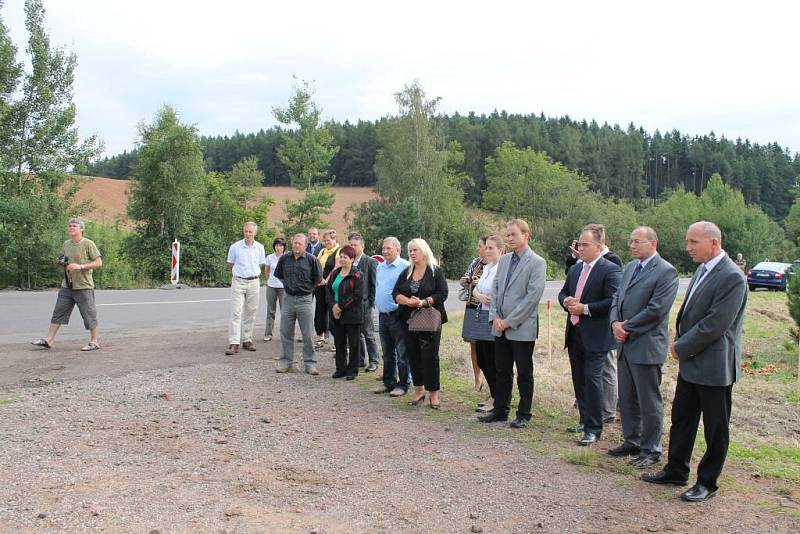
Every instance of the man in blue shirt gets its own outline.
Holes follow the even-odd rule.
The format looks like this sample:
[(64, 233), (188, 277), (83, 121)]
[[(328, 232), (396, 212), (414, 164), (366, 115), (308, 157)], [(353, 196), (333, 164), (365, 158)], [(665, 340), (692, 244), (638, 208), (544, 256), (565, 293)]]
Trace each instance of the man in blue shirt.
[(410, 381), (410, 369), (405, 350), (403, 329), (397, 304), (392, 295), (397, 279), (405, 272), (409, 265), (408, 261), (400, 257), (401, 245), (397, 237), (388, 237), (383, 240), (382, 253), (385, 261), (377, 266), (376, 277), (375, 306), (379, 313), (379, 334), (383, 355), (383, 386), (374, 391), (378, 394), (387, 393), (394, 397), (399, 397), (407, 393)]

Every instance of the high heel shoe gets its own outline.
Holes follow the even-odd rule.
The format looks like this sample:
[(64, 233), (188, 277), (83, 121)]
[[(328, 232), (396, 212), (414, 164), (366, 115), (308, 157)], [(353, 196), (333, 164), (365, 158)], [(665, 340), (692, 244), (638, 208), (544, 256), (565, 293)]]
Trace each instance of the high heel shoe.
[(429, 407), (432, 409), (436, 410), (440, 409), (440, 403), (434, 403), (431, 401), (429, 401)]
[(424, 394), (420, 397), (416, 399), (409, 401), (409, 405), (414, 406), (416, 406), (424, 401), (426, 397), (426, 394), (422, 393)]

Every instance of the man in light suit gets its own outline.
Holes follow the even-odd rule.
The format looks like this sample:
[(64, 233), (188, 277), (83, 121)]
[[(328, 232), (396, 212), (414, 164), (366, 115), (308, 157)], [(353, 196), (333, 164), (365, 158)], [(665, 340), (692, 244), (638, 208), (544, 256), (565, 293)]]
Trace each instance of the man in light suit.
[(528, 244), (530, 237), (530, 228), (524, 220), (512, 219), (506, 225), (506, 243), (513, 251), (502, 256), (498, 264), (492, 303), (489, 314), (495, 342), (496, 385), (493, 411), (477, 419), (486, 423), (508, 420), (511, 404), (514, 364), (517, 369), (517, 382), (520, 398), (515, 420), (509, 425), (513, 428), (525, 428), (531, 416), (534, 387), (533, 370), (533, 353), (538, 333), (538, 306), (545, 287), (546, 275), (546, 261), (531, 250)]
[(644, 226), (635, 229), (630, 236), (629, 245), (635, 259), (626, 265), (619, 288), (612, 301), (610, 320), (613, 334), (619, 345), (619, 389), (624, 443), (607, 451), (612, 456), (637, 456), (630, 464), (640, 468), (647, 468), (660, 463), (662, 453), (661, 440), (663, 421), (663, 403), (660, 391), (662, 369), (669, 347), (668, 329), (669, 314), (678, 290), (678, 276), (675, 268), (657, 254), (657, 235), (652, 228)]
[(603, 427), (602, 407), (603, 401), (603, 369), (607, 354), (616, 344), (611, 333), (609, 322), (609, 312), (613, 296), (617, 291), (621, 274), (619, 266), (601, 256), (603, 246), (603, 229), (601, 225), (589, 224), (583, 230), (577, 243), (582, 261), (571, 267), (564, 284), (558, 296), (559, 302), (568, 313), (565, 334), (565, 346), (568, 350), (573, 384), (580, 416), (579, 426), (584, 432), (578, 443), (585, 446), (595, 443), (600, 437)]
[(366, 372), (375, 372), (378, 368), (379, 358), (375, 336), (373, 309), (375, 304), (377, 260), (368, 255), (364, 254), (364, 239), (360, 233), (354, 232), (348, 235), (348, 243), (356, 249), (356, 257), (354, 264), (363, 274), (364, 289), (363, 294), (363, 315), (364, 319), (359, 338), (361, 349), (359, 366), (367, 365)]
[(707, 450), (698, 464), (696, 484), (680, 496), (683, 500), (693, 502), (705, 501), (717, 493), (717, 479), (723, 467), (729, 443), (729, 427), (732, 385), (740, 377), (742, 325), (747, 296), (747, 283), (743, 273), (723, 250), (721, 232), (713, 222), (701, 221), (690, 226), (686, 236), (687, 250), (694, 261), (701, 264), (694, 274), (676, 321), (676, 337), (669, 352), (679, 361), (679, 373), (672, 408), (668, 462), (664, 469), (656, 473), (644, 473), (641, 478), (645, 481), (660, 484), (684, 485), (688, 482), (691, 455), (700, 419), (702, 413)]

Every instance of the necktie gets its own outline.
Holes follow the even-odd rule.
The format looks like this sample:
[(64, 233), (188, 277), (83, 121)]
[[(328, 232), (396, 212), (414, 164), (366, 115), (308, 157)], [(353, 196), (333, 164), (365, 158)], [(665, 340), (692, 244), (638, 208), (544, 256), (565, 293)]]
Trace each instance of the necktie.
[(701, 281), (702, 281), (704, 277), (707, 272), (707, 268), (704, 264), (701, 269), (700, 273), (692, 287), (690, 292), (686, 299), (686, 304), (691, 299)]
[(642, 270), (643, 268), (643, 264), (640, 262), (639, 262), (636, 267), (632, 277), (632, 279), (635, 279)]
[(515, 251), (512, 255), (509, 269), (505, 283), (505, 287), (507, 288), (513, 273), (517, 266), (519, 262), (519, 257)]
[[(592, 266), (585, 262), (577, 284), (576, 291), (574, 298), (578, 301), (580, 301), (584, 287), (590, 271)], [(577, 325), (580, 321), (580, 316), (570, 314), (570, 321), (573, 325)]]

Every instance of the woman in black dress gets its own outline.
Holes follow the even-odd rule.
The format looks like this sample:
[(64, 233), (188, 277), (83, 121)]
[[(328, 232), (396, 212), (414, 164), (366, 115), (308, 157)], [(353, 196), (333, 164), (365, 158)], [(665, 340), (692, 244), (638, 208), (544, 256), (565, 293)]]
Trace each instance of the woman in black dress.
[(426, 389), (430, 396), (429, 402), (431, 408), (438, 409), (440, 405), (440, 384), (439, 351), (441, 332), (417, 332), (408, 330), (407, 322), (414, 308), (434, 307), (440, 312), (442, 325), (448, 321), (444, 303), (448, 295), (448, 287), (443, 270), (439, 267), (427, 242), (420, 238), (410, 240), (407, 247), (411, 263), (406, 272), (401, 274), (396, 283), (393, 292), (396, 301), (400, 306), (400, 318), (404, 328), (406, 351), (410, 363), (415, 392), (410, 404), (416, 405), (425, 400)]

